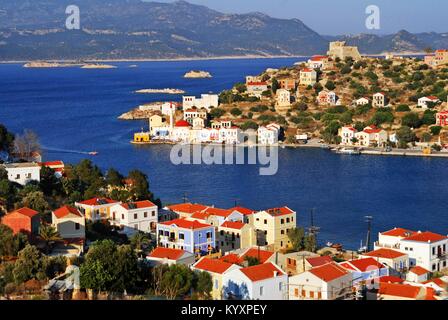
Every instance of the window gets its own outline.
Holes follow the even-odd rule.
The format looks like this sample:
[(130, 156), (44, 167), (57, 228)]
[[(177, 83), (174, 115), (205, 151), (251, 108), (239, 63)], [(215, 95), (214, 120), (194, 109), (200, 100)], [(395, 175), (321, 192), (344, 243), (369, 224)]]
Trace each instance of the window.
[(259, 292), (260, 292), (260, 296), (263, 296), (264, 288), (265, 287), (261, 286)]
[(217, 279), (215, 279), (215, 281), (214, 285), (215, 289), (218, 289), (219, 287), (219, 283)]
[(121, 216), (122, 220), (126, 219), (125, 218), (125, 215), (123, 213)]
[(279, 291), (282, 291), (283, 284), (281, 281), (279, 284)]
[(286, 222), (289, 223), (290, 222), (290, 218), (286, 218)]
[(134, 215), (134, 219), (135, 221), (138, 217), (138, 214), (136, 212)]
[(135, 224), (134, 227), (134, 229), (138, 230), (138, 224)]
[(285, 230), (281, 230), (281, 234), (284, 235), (285, 234)]
[(179, 233), (179, 239), (184, 240), (185, 238), (183, 233)]
[(165, 231), (164, 234), (165, 236), (169, 236), (169, 231)]
[(20, 179), (20, 174), (17, 174), (15, 179), (17, 180)]
[(299, 290), (300, 289), (296, 288), (294, 290), (294, 295), (295, 297), (299, 297)]
[(206, 235), (207, 239), (211, 239), (212, 237), (212, 233), (211, 232), (207, 232)]
[(432, 254), (435, 255), (436, 253), (436, 248), (434, 247), (432, 247)]
[(284, 224), (284, 219), (281, 219), (281, 224)]
[(265, 224), (267, 224), (267, 220), (265, 218), (264, 223)]
[(155, 211), (151, 211), (153, 212), (151, 213), (153, 218), (155, 215)]
[(434, 263), (432, 266), (432, 270), (435, 271), (436, 270), (436, 266)]
[(159, 235), (162, 236), (163, 236), (164, 233), (163, 230), (159, 230)]
[(147, 218), (148, 214), (147, 212), (144, 212), (144, 218)]

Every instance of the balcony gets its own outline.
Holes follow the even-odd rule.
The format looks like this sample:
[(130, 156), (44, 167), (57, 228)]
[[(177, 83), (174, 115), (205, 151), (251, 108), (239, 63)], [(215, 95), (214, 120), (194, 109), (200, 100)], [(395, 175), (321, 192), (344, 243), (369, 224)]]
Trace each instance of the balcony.
[(400, 249), (400, 244), (397, 244), (393, 245), (380, 243), (377, 241), (373, 244), (377, 247), (393, 249)]

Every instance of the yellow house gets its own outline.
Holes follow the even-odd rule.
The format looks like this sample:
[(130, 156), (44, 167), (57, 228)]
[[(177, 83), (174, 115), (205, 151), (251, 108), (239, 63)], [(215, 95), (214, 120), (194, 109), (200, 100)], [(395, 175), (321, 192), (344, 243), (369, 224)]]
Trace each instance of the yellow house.
[(249, 223), (253, 226), (257, 233), (257, 239), (258, 245), (264, 246), (271, 245), (275, 251), (284, 248), (288, 248), (291, 244), (288, 235), (289, 230), (295, 228), (297, 224), (296, 217), (296, 212), (287, 207), (283, 207), (281, 208), (275, 208), (261, 211), (254, 214), (249, 218)]
[(86, 219), (93, 221), (105, 220), (110, 218), (110, 210), (115, 204), (119, 204), (120, 202), (105, 198), (94, 198), (80, 202), (75, 202), (75, 207), (79, 209), (84, 215)]
[(135, 133), (134, 136), (134, 142), (137, 143), (141, 143), (150, 142), (150, 133), (148, 132), (141, 132), (139, 133)]
[(216, 259), (211, 259), (207, 257), (203, 257), (193, 266), (193, 270), (202, 271), (208, 272), (212, 278), (212, 290), (211, 295), (214, 300), (222, 300), (223, 294), (223, 277), (226, 273), (236, 269), (240, 269), (241, 267), (237, 265), (226, 262)]
[(238, 221), (226, 221), (218, 227), (216, 237), (217, 243), (217, 247), (223, 253), (242, 248), (248, 248), (256, 245), (256, 234), (254, 228), (248, 224)]

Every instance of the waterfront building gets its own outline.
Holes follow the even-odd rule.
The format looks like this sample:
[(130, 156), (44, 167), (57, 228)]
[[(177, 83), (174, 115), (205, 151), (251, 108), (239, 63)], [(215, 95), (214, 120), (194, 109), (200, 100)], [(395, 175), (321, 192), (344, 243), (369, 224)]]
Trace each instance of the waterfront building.
[(190, 141), (190, 125), (187, 121), (183, 120), (178, 120), (174, 126), (172, 133), (172, 140), (176, 142), (189, 143)]
[(396, 271), (401, 272), (409, 268), (409, 258), (408, 254), (400, 252), (399, 251), (387, 248), (381, 248), (361, 255), (362, 258), (374, 258), (380, 263), (389, 268)]
[(257, 233), (257, 241), (258, 245), (266, 246), (269, 245), (275, 250), (290, 247), (290, 241), (288, 235), (288, 231), (296, 227), (297, 222), (296, 217), (296, 212), (287, 207), (277, 208), (269, 209), (257, 212), (250, 216), (249, 220), (251, 225), (254, 227)]
[(266, 126), (260, 126), (257, 131), (258, 137), (258, 143), (262, 145), (273, 145), (278, 143), (280, 132), (281, 127), (277, 124), (270, 124)]
[(210, 252), (214, 250), (216, 240), (215, 235), (215, 226), (194, 221), (182, 218), (157, 224), (157, 235), (159, 246), (169, 248), (179, 249), (187, 251), (197, 255), (197, 254), (202, 255)]
[(208, 114), (206, 108), (200, 109), (193, 107), (193, 108), (185, 110), (184, 111), (183, 115), (183, 119), (187, 121), (192, 125), (193, 119), (200, 118), (206, 120)]
[(134, 133), (134, 137), (133, 141), (136, 143), (149, 143), (151, 140), (151, 133), (149, 132), (136, 132), (138, 133)]
[(446, 111), (443, 111), (436, 113), (436, 125), (441, 126), (448, 126), (448, 111), (444, 110)]
[(260, 98), (262, 97), (262, 93), (268, 90), (268, 86), (267, 82), (248, 82), (246, 86), (247, 90), (247, 94), (250, 96), (252, 96)]
[(202, 118), (194, 118), (193, 120), (192, 118), (191, 124), (194, 130), (195, 129), (201, 129), (205, 128), (206, 124), (206, 119)]
[(236, 268), (223, 274), (223, 299), (227, 300), (288, 300), (288, 276), (282, 271), (280, 267), (271, 262), (243, 268)]
[(317, 73), (315, 70), (307, 68), (305, 68), (300, 71), (300, 85), (305, 86), (313, 86), (317, 81)]
[(224, 279), (225, 275), (233, 271), (241, 268), (240, 266), (230, 263), (222, 261), (218, 259), (211, 259), (207, 257), (203, 257), (196, 263), (194, 265), (192, 269), (194, 270), (207, 272), (211, 275), (212, 279), (212, 290), (211, 295), (214, 300), (223, 300), (223, 287)]
[(183, 96), (183, 102), (182, 107), (183, 105), (183, 111), (191, 109), (194, 107), (198, 108), (196, 109), (201, 109), (205, 108), (208, 112), (213, 108), (215, 108), (219, 106), (219, 96), (215, 94), (203, 94), (202, 93), (201, 98), (197, 98), (194, 96)]
[(447, 261), (448, 259), (448, 237), (446, 236), (427, 231), (423, 232), (419, 231), (417, 232), (401, 228), (397, 228), (384, 232), (380, 232), (378, 241), (375, 244), (375, 249), (380, 248), (391, 248), (409, 255), (409, 267), (420, 266), (432, 272), (440, 271), (448, 267)]
[(382, 147), (386, 146), (388, 139), (388, 134), (386, 130), (380, 129), (373, 125), (366, 127), (363, 131), (355, 133), (355, 137), (357, 141), (356, 144), (360, 146), (367, 147), (371, 146), (376, 147)]
[(148, 233), (156, 230), (158, 219), (158, 208), (155, 204), (148, 200), (133, 202), (125, 203), (118, 203), (111, 208), (111, 212), (110, 221), (112, 225), (119, 226), (124, 234), (131, 236), (139, 231), (142, 232)]
[(424, 96), (426, 97), (419, 98), (418, 101), (418, 106), (421, 108), (426, 109), (429, 107), (428, 104), (432, 104), (433, 106), (441, 102), (440, 101), (437, 96)]
[(253, 227), (241, 221), (226, 221), (217, 227), (217, 243), (216, 248), (222, 252), (220, 253), (225, 253), (237, 249), (244, 248), (248, 248), (256, 245), (256, 233)]
[(289, 278), (289, 300), (340, 300), (348, 298), (352, 293), (352, 277), (351, 273), (333, 261), (310, 269), (302, 273)]
[(78, 209), (71, 206), (66, 205), (52, 212), (52, 224), (58, 232), (60, 236), (64, 239), (85, 239), (85, 219), (82, 213)]
[(106, 198), (91, 198), (91, 199), (79, 202), (75, 202), (75, 207), (79, 209), (86, 219), (95, 222), (95, 221), (106, 220), (110, 218), (111, 207), (117, 204), (121, 203), (121, 202), (113, 200)]
[(233, 126), (234, 127), (227, 128), (223, 128), (219, 129), (219, 142), (222, 143), (233, 145), (234, 144), (238, 144), (243, 142), (243, 136), (242, 131), (239, 127)]
[(277, 106), (282, 107), (287, 107), (291, 105), (291, 94), (289, 90), (285, 89), (278, 89), (276, 93), (276, 98)]
[(22, 207), (24, 208), (17, 209), (7, 214), (1, 218), (1, 223), (7, 226), (12, 230), (14, 234), (23, 233), (27, 235), (29, 239), (32, 239), (39, 234), (40, 221), (40, 217), (39, 212), (26, 207)]
[(195, 263), (195, 256), (191, 253), (184, 250), (160, 247), (156, 247), (146, 258), (146, 260), (152, 268), (153, 267), (164, 264), (165, 265), (184, 265), (190, 267)]
[(168, 116), (175, 113), (177, 108), (181, 105), (180, 104), (176, 102), (166, 102), (161, 105), (161, 109), (160, 109), (162, 114)]
[(341, 145), (354, 145), (355, 143), (355, 135), (357, 132), (357, 130), (351, 126), (345, 126), (341, 128), (340, 127), (338, 135), (341, 137)]
[(356, 61), (361, 59), (361, 56), (356, 46), (347, 46), (345, 41), (336, 41), (334, 42), (330, 42), (329, 46), (329, 50), (327, 53), (327, 55), (334, 59), (338, 58), (343, 61), (347, 58), (351, 58)]
[(40, 182), (40, 174), (41, 166), (37, 163), (31, 162), (26, 163), (9, 163), (1, 165), (7, 172), (8, 176), (8, 180), (12, 182), (17, 183), (24, 186), (25, 185), (32, 181)]

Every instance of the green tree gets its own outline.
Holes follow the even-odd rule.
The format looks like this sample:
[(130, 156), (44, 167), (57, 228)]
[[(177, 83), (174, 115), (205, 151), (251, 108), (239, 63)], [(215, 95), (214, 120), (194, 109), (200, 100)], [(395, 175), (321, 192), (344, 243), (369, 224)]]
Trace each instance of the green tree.
[(49, 209), (49, 205), (45, 198), (43, 192), (39, 191), (33, 191), (35, 192), (31, 192), (25, 196), (22, 200), (22, 206), (27, 207), (42, 213)]
[(168, 299), (173, 300), (178, 297), (182, 296), (186, 294), (190, 291), (192, 287), (193, 275), (191, 270), (187, 267), (183, 265), (171, 265), (163, 274), (161, 284), (163, 293)]
[(39, 187), (43, 192), (46, 196), (54, 196), (62, 194), (62, 187), (61, 182), (55, 175), (55, 171), (52, 169), (48, 167), (45, 166), (41, 168), (40, 174), (40, 178)]
[(278, 80), (275, 77), (274, 79), (273, 77), (272, 82), (271, 88), (273, 93), (276, 94), (277, 91), (280, 87)]
[(303, 228), (299, 227), (295, 228), (293, 228), (289, 230), (288, 234), (287, 234), (292, 246), (293, 251), (299, 251), (303, 250), (304, 246), (304, 241), (305, 233)]
[(331, 91), (335, 89), (336, 87), (334, 82), (330, 80), (326, 82), (325, 87), (327, 89)]
[(149, 235), (142, 232), (138, 232), (133, 235), (130, 239), (130, 243), (132, 248), (135, 250), (138, 255), (142, 255), (142, 253), (146, 250), (147, 252), (150, 248), (151, 243), (151, 239)]
[(432, 138), (432, 135), (430, 133), (426, 132), (424, 132), (421, 137), (421, 141), (424, 142), (430, 142)]
[(26, 235), (22, 233), (17, 233), (15, 236), (13, 232), (7, 225), (0, 224), (0, 262), (2, 257), (13, 257), (17, 256), (18, 252), (24, 248), (28, 243), (28, 239)]
[(232, 108), (230, 112), (232, 115), (236, 117), (241, 115), (242, 113), (242, 112), (239, 108), (235, 107), (236, 108)]
[(396, 134), (399, 141), (399, 147), (402, 148), (407, 148), (408, 143), (416, 141), (416, 137), (415, 133), (411, 130), (411, 128), (406, 126), (402, 126), (397, 132)]
[(39, 233), (39, 238), (45, 242), (46, 253), (50, 252), (55, 243), (62, 240), (61, 235), (60, 237), (59, 233), (54, 226), (47, 224), (41, 224), (40, 226)]
[(118, 187), (123, 186), (123, 182), (124, 178), (118, 171), (112, 168), (111, 168), (107, 171), (106, 176), (106, 181), (107, 185), (112, 186), (114, 186)]
[(13, 273), (16, 284), (20, 284), (26, 281), (33, 279), (43, 280), (45, 278), (45, 274), (43, 271), (43, 256), (36, 247), (28, 244), (25, 248), (18, 253), (18, 258), (14, 265)]
[(439, 135), (442, 129), (442, 127), (440, 126), (432, 126), (431, 128), (430, 126), (430, 131), (432, 135), (436, 136)]
[(15, 138), (13, 134), (8, 131), (6, 127), (2, 124), (0, 124), (0, 151), (5, 151), (10, 154), (13, 150), (14, 146), (14, 140)]
[(142, 172), (138, 170), (133, 170), (129, 172), (128, 178), (132, 180), (133, 181), (133, 185), (131, 189), (132, 196), (135, 201), (146, 200), (153, 200), (153, 195), (149, 190), (149, 184), (147, 175)]
[(243, 83), (237, 83), (236, 85), (235, 83), (235, 88), (239, 93), (243, 93), (247, 91), (247, 88), (245, 84)]
[(410, 110), (409, 106), (405, 104), (400, 104), (400, 105), (396, 107), (395, 111), (398, 112), (409, 112)]
[(413, 112), (406, 114), (402, 119), (402, 126), (405, 126), (413, 128), (418, 128), (420, 127), (422, 123), (417, 113), (414, 113)]
[(212, 279), (211, 275), (207, 272), (195, 272), (194, 275), (194, 288), (195, 292), (199, 297), (201, 299), (209, 299), (211, 298), (211, 294), (213, 287)]
[(226, 113), (224, 109), (220, 108), (215, 108), (210, 111), (210, 113), (211, 117), (215, 119), (222, 117), (225, 113)]

